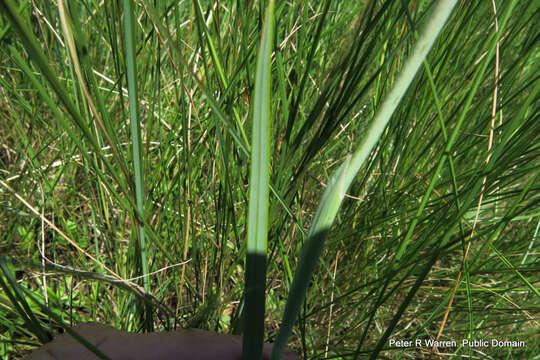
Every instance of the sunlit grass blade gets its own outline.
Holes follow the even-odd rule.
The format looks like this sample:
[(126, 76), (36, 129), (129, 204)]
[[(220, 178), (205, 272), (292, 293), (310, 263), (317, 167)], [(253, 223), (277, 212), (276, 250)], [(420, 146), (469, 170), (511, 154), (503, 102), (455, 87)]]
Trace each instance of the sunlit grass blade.
[[(133, 156), (133, 163), (135, 179), (135, 194), (137, 210), (144, 217), (144, 184), (143, 161), (143, 155), (141, 147), (140, 124), (138, 105), (137, 76), (137, 72), (135, 52), (135, 24), (133, 12), (133, 4), (132, 0), (123, 0), (125, 16), (124, 25), (126, 44), (126, 55), (127, 77), (129, 100), (129, 109), (131, 129), (131, 137)], [(145, 291), (149, 291), (148, 280), (148, 266), (147, 262), (144, 225), (138, 221), (135, 221), (139, 238), (139, 248), (141, 261), (143, 280), (143, 284)]]
[(427, 55), (458, 0), (444, 1), (439, 2), (426, 26), (390, 92), (376, 114), (354, 155), (344, 163), (332, 178), (324, 193), (314, 218), (296, 270), (280, 329), (272, 353), (271, 360), (279, 360), (285, 347), (303, 303), (310, 281), (323, 248), (325, 239), (336, 216), (345, 194), (367, 158), (376, 144)]
[(254, 99), (252, 107), (253, 121), (251, 156), (251, 165), (249, 187), (249, 197), (246, 268), (245, 299), (243, 349), (242, 354), (243, 360), (255, 360), (261, 358), (264, 333), (266, 272), (266, 254), (268, 221), (270, 146), (269, 132), (271, 115), (271, 72), (273, 32), (273, 18), (274, 4), (271, 0), (267, 6), (258, 58), (254, 94)]
[(323, 249), (325, 239), (337, 214), (345, 193), (344, 183), (345, 175), (350, 163), (349, 157), (340, 167), (329, 182), (320, 202), (305, 242), (294, 277), (288, 296), (287, 303), (278, 335), (274, 344), (271, 359), (279, 360), (287, 344), (287, 340), (291, 333), (295, 322), (305, 298), (307, 288), (314, 272)]

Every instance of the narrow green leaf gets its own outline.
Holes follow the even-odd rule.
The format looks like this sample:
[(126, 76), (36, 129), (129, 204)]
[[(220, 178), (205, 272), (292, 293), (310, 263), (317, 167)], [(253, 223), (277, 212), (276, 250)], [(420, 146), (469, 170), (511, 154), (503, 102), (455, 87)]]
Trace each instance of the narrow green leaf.
[(308, 234), (307, 239), (303, 247), (298, 266), (294, 274), (294, 278), (289, 292), (286, 306), (278, 336), (274, 345), (271, 359), (280, 359), (288, 338), (292, 332), (295, 321), (300, 311), (303, 302), (305, 298), (306, 291), (323, 249), (325, 239), (336, 216), (345, 194), (345, 177), (350, 165), (350, 156), (339, 168), (330, 180), (322, 197)]
[(394, 85), (372, 121), (360, 145), (351, 158), (347, 159), (332, 178), (324, 193), (314, 218), (296, 271), (287, 302), (281, 326), (273, 348), (271, 359), (276, 360), (280, 359), (304, 300), (309, 283), (323, 248), (326, 237), (333, 223), (344, 196), (365, 161), (378, 141), (385, 128), (403, 97), (451, 13), (457, 0), (448, 1), (440, 0), (434, 10), (433, 14), (416, 44)]
[[(143, 155), (141, 149), (140, 124), (138, 109), (137, 74), (135, 52), (135, 25), (133, 13), (133, 4), (132, 0), (123, 0), (125, 14), (124, 25), (126, 44), (126, 59), (130, 116), (132, 149), (133, 153), (133, 162), (135, 178), (135, 193), (137, 210), (144, 218), (144, 188)], [(149, 292), (148, 279), (148, 267), (146, 253), (145, 234), (144, 225), (136, 221), (138, 229), (140, 252), (143, 280), (143, 284), (145, 291)]]
[(261, 359), (262, 349), (264, 335), (265, 292), (266, 272), (266, 255), (268, 216), (270, 147), (269, 130), (270, 125), (271, 79), (271, 66), (273, 35), (273, 18), (274, 4), (271, 0), (267, 7), (260, 48), (258, 57), (253, 106), (253, 126), (251, 156), (251, 170), (249, 186), (249, 201), (246, 270), (245, 311), (244, 315), (245, 323), (245, 330), (243, 340), (243, 360)]

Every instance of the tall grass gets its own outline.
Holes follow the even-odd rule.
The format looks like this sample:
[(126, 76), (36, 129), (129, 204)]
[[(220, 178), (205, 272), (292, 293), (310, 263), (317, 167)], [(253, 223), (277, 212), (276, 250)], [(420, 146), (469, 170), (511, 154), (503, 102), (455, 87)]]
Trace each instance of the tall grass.
[(270, 154), (271, 146), (269, 133), (271, 116), (271, 61), (274, 26), (274, 2), (270, 0), (266, 11), (260, 48), (259, 47), (254, 90), (254, 98), (252, 107), (253, 121), (249, 190), (249, 198), (247, 238), (247, 248), (245, 276), (245, 309), (244, 314), (245, 322), (242, 357), (246, 360), (253, 359), (260, 359), (262, 355), (264, 334), (266, 275), (269, 187)]
[(305, 1), (301, 2), (171, 1), (78, 2), (1, 0), (0, 5), (0, 264), (0, 353), (2, 358), (19, 357), (50, 339), (62, 327), (93, 319), (134, 331), (196, 327), (245, 335), (245, 358), (259, 358), (262, 341), (276, 342), (275, 360), (286, 343), (307, 359), (475, 357), (478, 350), (470, 347), (409, 349), (389, 346), (389, 339), (474, 339), (525, 340), (526, 347), (481, 349), (490, 357), (534, 358), (538, 352), (538, 251), (540, 142), (539, 7), (535, 2), (461, 1), (450, 14), (454, 2), (421, 1)]

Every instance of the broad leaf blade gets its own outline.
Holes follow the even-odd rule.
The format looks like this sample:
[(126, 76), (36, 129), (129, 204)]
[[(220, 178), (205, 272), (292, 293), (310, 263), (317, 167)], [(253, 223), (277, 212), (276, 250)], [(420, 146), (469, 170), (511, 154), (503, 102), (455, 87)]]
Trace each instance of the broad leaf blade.
[(264, 335), (265, 292), (266, 272), (266, 252), (268, 217), (270, 142), (269, 136), (270, 118), (271, 62), (273, 35), (273, 1), (270, 1), (266, 11), (261, 44), (258, 57), (253, 106), (253, 126), (251, 156), (251, 170), (249, 186), (249, 202), (246, 270), (245, 311), (244, 315), (245, 329), (243, 340), (243, 360), (261, 359), (262, 349)]

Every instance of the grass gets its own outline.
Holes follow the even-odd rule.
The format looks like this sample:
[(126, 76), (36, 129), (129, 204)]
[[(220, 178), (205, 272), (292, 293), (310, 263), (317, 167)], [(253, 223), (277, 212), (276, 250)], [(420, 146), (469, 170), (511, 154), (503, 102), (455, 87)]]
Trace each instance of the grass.
[[(437, 38), (415, 60), (426, 29), (439, 11), (434, 1), (286, 2), (185, 1), (63, 2), (0, 1), (0, 244), (0, 357), (18, 359), (69, 325), (94, 319), (130, 331), (168, 330), (177, 327), (199, 327), (220, 332), (245, 333), (255, 357), (262, 340), (291, 345), (306, 359), (417, 358), (456, 358), (479, 355), (479, 350), (492, 358), (534, 358), (539, 351), (539, 258), (538, 254), (540, 141), (539, 8), (535, 2), (459, 1)], [(389, 339), (456, 340), (457, 348), (398, 348), (389, 345)], [(461, 339), (523, 340), (526, 347), (462, 348)], [(251, 266), (249, 253), (265, 258), (265, 266)], [(251, 287), (259, 290), (255, 304), (243, 296)], [(265, 11), (273, 6), (274, 30)]]
[(251, 164), (250, 168), (247, 246), (245, 277), (245, 292), (244, 333), (250, 336), (243, 336), (243, 343), (242, 358), (246, 360), (253, 359), (260, 359), (262, 356), (264, 336), (266, 277), (267, 245), (268, 219), (270, 158), (271, 145), (269, 133), (271, 117), (271, 61), (274, 25), (274, 2), (270, 0), (265, 15), (261, 43), (258, 54), (252, 111), (253, 115), (253, 125), (251, 149)]

